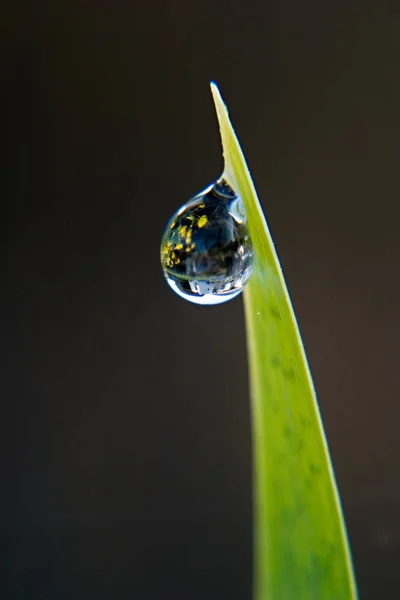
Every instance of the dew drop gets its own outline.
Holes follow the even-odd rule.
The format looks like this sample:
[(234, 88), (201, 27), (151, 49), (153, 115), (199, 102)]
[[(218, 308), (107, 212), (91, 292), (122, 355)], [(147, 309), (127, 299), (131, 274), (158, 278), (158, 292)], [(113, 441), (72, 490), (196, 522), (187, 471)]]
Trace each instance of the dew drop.
[(241, 199), (222, 178), (198, 194), (181, 207), (171, 218), (162, 237), (161, 248), (161, 262), (165, 278), (172, 289), (179, 295), (189, 301), (203, 305), (213, 305), (225, 302), (239, 295), (251, 275), (253, 263), (253, 250), (246, 223), (246, 213)]

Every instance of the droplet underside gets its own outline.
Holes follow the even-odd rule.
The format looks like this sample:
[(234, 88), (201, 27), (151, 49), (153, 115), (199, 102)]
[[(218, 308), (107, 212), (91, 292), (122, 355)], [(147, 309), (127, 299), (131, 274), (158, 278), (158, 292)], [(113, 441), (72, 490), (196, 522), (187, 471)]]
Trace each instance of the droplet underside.
[(168, 224), (163, 236), (161, 246), (161, 262), (165, 278), (172, 289), (182, 297), (192, 302), (204, 305), (220, 304), (235, 297), (242, 291), (252, 272), (253, 258), (253, 251), (246, 223), (246, 216), (243, 204), (240, 198), (224, 180), (219, 180), (191, 199), (176, 212)]

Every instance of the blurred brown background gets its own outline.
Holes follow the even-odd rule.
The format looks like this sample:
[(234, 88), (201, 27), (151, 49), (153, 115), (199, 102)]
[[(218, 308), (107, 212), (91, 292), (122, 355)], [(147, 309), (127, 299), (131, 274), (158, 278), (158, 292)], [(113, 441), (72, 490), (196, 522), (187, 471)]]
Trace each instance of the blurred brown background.
[(3, 10), (0, 39), (2, 172), (1, 177), (1, 397), (0, 598), (6, 600), (249, 600), (251, 587), (251, 497), (249, 415), (245, 348), (241, 300), (211, 308), (196, 307), (175, 296), (164, 283), (159, 264), (159, 242), (164, 226), (175, 208), (219, 175), (222, 165), (217, 127), (208, 84), (214, 78), (225, 97), (267, 215), (287, 279), (312, 368), (342, 496), (362, 600), (398, 598), (400, 585), (399, 376), (399, 258), (400, 10), (397, 2), (195, 0), (171, 2), (63, 0), (20, 4)]

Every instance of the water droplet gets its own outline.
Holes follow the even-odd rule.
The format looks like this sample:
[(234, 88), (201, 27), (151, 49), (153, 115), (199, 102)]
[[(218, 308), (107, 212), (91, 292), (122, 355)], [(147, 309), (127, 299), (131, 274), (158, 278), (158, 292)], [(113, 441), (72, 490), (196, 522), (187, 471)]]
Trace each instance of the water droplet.
[(170, 220), (163, 235), (161, 246), (161, 263), (166, 280), (172, 289), (180, 296), (194, 303), (205, 305), (220, 304), (235, 297), (242, 291), (252, 272), (253, 258), (253, 250), (246, 223), (246, 214), (241, 199), (224, 180), (219, 180), (191, 199), (176, 212)]

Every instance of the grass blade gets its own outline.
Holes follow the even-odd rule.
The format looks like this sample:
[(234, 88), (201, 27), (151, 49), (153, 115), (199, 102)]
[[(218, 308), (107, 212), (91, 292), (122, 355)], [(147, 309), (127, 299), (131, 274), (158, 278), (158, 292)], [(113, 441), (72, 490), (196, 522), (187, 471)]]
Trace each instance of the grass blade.
[(347, 600), (357, 598), (352, 565), (340, 503), (311, 377), (294, 313), (275, 249), (241, 149), (229, 119), (228, 113), (215, 84), (211, 84), (221, 135), (225, 164), (223, 176), (242, 198), (247, 212), (249, 228), (255, 251), (254, 271), (244, 293), (252, 410), (253, 448), (254, 556), (254, 600)]

